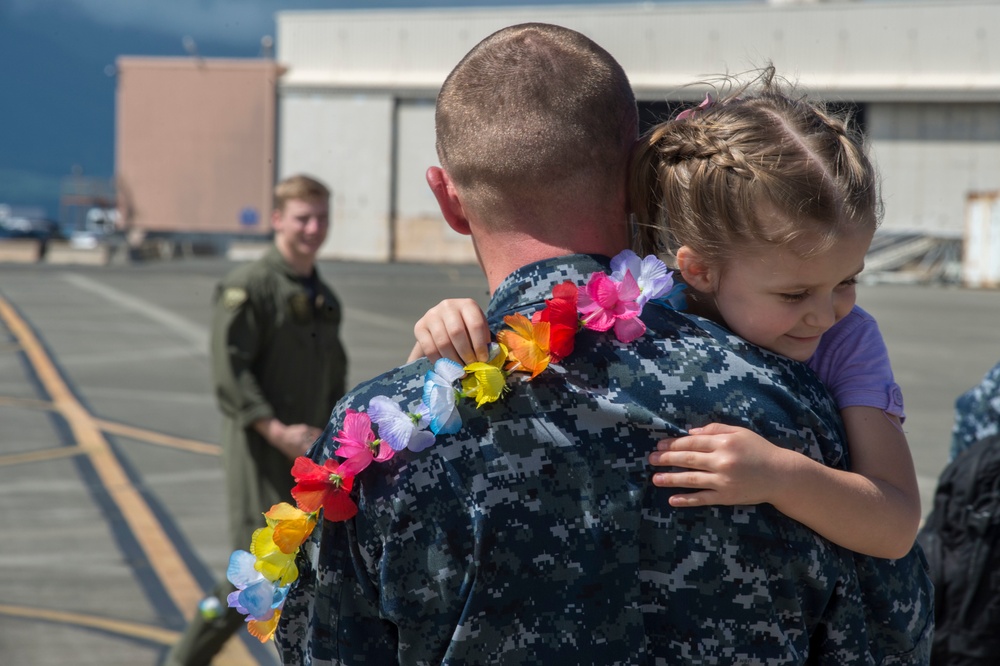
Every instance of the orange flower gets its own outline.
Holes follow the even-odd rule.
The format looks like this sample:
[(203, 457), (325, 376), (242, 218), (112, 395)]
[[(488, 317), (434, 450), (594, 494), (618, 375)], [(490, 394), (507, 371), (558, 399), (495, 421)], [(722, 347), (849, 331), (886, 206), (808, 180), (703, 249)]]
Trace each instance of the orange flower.
[(528, 318), (519, 314), (504, 317), (504, 321), (510, 328), (498, 332), (497, 340), (509, 349), (508, 357), (512, 359), (505, 368), (508, 372), (516, 370), (530, 372), (532, 379), (544, 370), (550, 361), (549, 342), (550, 326), (549, 322), (532, 323)]
[(249, 633), (258, 639), (261, 643), (265, 643), (271, 639), (275, 632), (281, 613), (281, 609), (276, 609), (272, 617), (267, 620), (262, 620), (250, 619), (248, 622), (248, 629)]
[(294, 553), (311, 534), (317, 522), (317, 513), (307, 513), (287, 503), (283, 502), (272, 506), (270, 510), (264, 514), (268, 526), (273, 527), (273, 541), (283, 553)]

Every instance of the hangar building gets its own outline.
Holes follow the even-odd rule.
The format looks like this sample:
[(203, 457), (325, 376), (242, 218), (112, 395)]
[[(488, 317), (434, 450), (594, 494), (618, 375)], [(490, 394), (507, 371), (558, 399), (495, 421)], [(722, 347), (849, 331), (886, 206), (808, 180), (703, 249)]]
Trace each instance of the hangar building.
[(663, 115), (668, 104), (702, 99), (706, 87), (691, 84), (719, 74), (744, 72), (769, 62), (815, 97), (855, 106), (882, 172), (886, 211), (883, 230), (911, 234), (919, 241), (967, 236), (970, 201), (994, 201), (1000, 186), (1000, 5), (996, 0), (811, 1), (775, 0), (758, 3), (623, 4), (451, 9), (286, 11), (277, 13), (276, 58), (286, 72), (278, 79), (277, 176), (306, 170), (332, 184), (334, 225), (323, 256), (360, 260), (472, 261), (471, 245), (448, 230), (424, 181), (425, 167), (438, 163), (434, 147), (433, 112), (436, 93), (450, 69), (479, 40), (503, 26), (530, 21), (557, 23), (584, 32), (616, 57), (628, 73), (647, 121)]

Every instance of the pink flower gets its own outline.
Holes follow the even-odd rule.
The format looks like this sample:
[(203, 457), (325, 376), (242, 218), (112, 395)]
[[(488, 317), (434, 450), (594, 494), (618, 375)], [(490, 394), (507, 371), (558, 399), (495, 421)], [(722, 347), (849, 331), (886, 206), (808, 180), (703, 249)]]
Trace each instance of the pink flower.
[(625, 271), (621, 281), (617, 282), (604, 273), (594, 272), (585, 288), (579, 292), (578, 308), (583, 318), (583, 325), (587, 328), (603, 332), (613, 328), (617, 339), (625, 344), (642, 336), (646, 328), (639, 318), (641, 307), (638, 303), (641, 291), (635, 279), (629, 271)]
[(374, 461), (382, 462), (391, 458), (395, 452), (388, 443), (375, 437), (368, 414), (348, 409), (344, 422), (344, 426), (337, 437), (332, 438), (342, 445), (335, 451), (336, 455), (346, 459), (340, 468), (343, 474), (355, 475), (364, 469)]

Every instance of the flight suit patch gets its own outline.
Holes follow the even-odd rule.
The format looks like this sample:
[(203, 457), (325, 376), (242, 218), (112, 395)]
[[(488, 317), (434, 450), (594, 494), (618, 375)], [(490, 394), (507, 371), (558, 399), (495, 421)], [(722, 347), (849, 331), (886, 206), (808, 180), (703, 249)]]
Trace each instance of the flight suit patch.
[(293, 316), (294, 320), (300, 323), (307, 323), (311, 321), (313, 313), (311, 304), (308, 297), (305, 293), (297, 293), (289, 297), (288, 303)]
[(224, 308), (231, 311), (236, 309), (242, 305), (247, 299), (247, 293), (245, 289), (236, 287), (225, 288), (222, 297), (222, 303)]

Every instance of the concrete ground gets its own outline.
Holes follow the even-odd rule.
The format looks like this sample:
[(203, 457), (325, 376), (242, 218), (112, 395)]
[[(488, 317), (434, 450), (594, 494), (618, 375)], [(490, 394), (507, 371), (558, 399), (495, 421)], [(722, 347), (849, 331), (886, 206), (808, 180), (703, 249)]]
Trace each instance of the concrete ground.
[[(156, 664), (184, 625), (184, 618), (214, 579), (223, 575), (228, 557), (218, 452), (219, 421), (209, 383), (207, 344), (212, 286), (234, 264), (220, 259), (185, 260), (100, 266), (0, 264), (0, 507), (0, 532), (5, 536), (0, 551), (0, 663), (21, 666)], [(954, 288), (884, 285), (861, 287), (860, 303), (880, 320), (907, 403), (907, 431), (920, 478), (925, 511), (929, 509), (935, 481), (946, 461), (955, 397), (975, 384), (1000, 356), (1000, 292)], [(344, 338), (351, 360), (350, 383), (368, 378), (403, 361), (412, 344), (412, 324), (427, 308), (448, 296), (471, 296), (486, 302), (486, 284), (477, 267), (329, 262), (320, 268), (341, 297), (345, 310)], [(231, 646), (217, 664), (275, 664), (272, 654), (247, 637)]]

